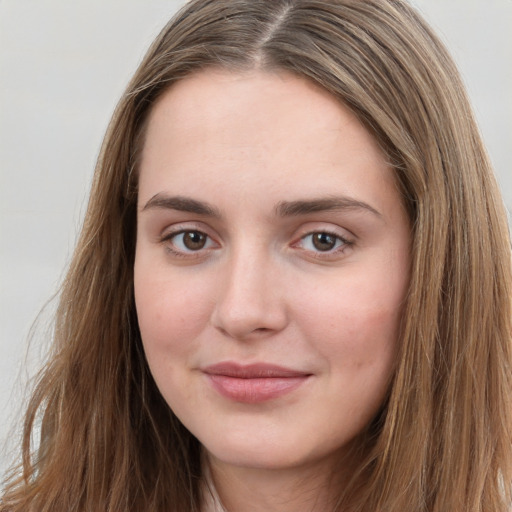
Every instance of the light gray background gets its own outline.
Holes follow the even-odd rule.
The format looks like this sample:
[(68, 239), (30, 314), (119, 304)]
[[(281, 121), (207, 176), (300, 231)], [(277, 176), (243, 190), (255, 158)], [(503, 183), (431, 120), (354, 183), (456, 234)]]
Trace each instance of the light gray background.
[[(0, 412), (0, 474), (11, 458), (8, 449), (17, 440), (10, 427), (18, 418), (27, 375), (37, 367), (53, 305), (40, 317), (29, 358), (26, 349), (30, 326), (43, 306), (57, 289), (70, 256), (85, 207), (92, 172), (104, 131), (117, 100), (149, 44), (182, 1), (138, 0), (0, 0)], [(485, 140), (499, 176), (507, 206), (512, 210), (512, 174), (509, 162), (512, 143), (512, 0), (413, 0), (449, 46), (465, 78)], [(8, 443), (2, 448), (3, 438)]]

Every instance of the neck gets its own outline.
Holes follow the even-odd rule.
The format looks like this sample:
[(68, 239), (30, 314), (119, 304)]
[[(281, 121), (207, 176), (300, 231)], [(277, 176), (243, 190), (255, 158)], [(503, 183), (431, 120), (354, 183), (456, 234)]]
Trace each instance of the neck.
[(207, 477), (209, 484), (217, 498), (210, 499), (206, 512), (325, 512), (334, 509), (336, 494), (335, 489), (339, 488), (340, 482), (339, 471), (334, 478), (334, 465), (327, 472), (324, 463), (321, 467), (313, 464), (306, 467), (289, 469), (275, 469), (249, 468), (225, 464), (211, 455), (207, 462)]

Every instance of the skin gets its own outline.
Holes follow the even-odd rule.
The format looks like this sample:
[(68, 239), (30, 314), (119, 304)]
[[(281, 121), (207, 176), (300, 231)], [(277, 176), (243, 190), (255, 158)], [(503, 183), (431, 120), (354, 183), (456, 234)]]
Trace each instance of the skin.
[[(227, 510), (246, 511), (326, 510), (331, 496), (330, 477), (355, 436), (374, 418), (386, 395), (395, 365), (401, 310), (408, 286), (410, 227), (391, 169), (373, 137), (347, 108), (323, 90), (301, 78), (282, 72), (205, 70), (178, 82), (160, 98), (150, 115), (140, 169), (137, 241), (135, 265), (135, 297), (142, 338), (150, 369), (163, 397), (183, 423), (202, 442), (215, 485)], [(241, 364), (273, 363), (306, 375), (295, 388), (277, 397), (249, 403), (219, 393), (204, 368), (225, 361)]]

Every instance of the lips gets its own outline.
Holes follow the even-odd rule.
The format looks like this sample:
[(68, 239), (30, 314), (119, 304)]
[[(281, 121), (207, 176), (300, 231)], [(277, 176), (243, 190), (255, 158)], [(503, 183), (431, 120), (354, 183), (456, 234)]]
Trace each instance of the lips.
[(259, 403), (275, 399), (292, 392), (308, 380), (312, 374), (284, 367), (262, 363), (247, 365), (242, 365), (230, 362), (225, 362), (206, 367), (203, 371), (213, 388), (223, 396), (233, 401), (247, 403)]

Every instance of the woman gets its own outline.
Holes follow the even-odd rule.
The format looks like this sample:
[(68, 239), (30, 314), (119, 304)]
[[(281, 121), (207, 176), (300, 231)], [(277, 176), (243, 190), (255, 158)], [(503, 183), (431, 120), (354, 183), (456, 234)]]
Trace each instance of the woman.
[[(81, 237), (62, 292), (53, 353), (41, 376), (26, 417), (23, 464), (6, 489), (1, 510), (176, 510), (183, 510), (492, 511), (509, 510), (511, 473), (511, 310), (510, 241), (501, 200), (458, 75), (445, 50), (418, 15), (403, 1), (197, 0), (188, 4), (165, 28), (149, 50), (117, 108), (104, 143)], [(41, 439), (33, 456), (29, 442), (40, 421)]]

